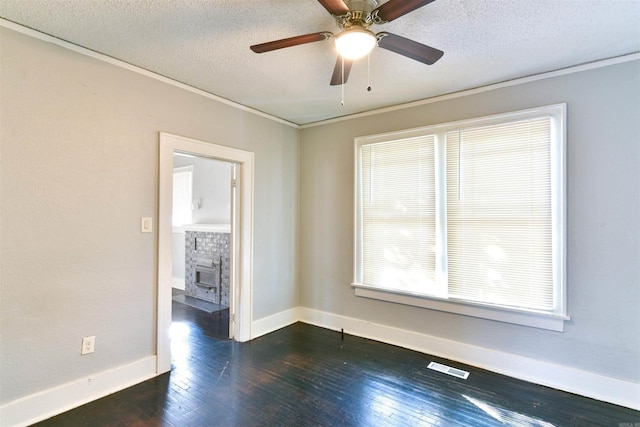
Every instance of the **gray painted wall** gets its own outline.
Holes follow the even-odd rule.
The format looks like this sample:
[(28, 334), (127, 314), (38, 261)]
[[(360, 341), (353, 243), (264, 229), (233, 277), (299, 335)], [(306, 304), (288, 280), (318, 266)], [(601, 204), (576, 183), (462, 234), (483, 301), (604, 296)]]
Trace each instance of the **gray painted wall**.
[[(253, 317), (257, 319), (297, 306), (296, 274), (298, 182), (298, 130), (164, 83), (21, 34), (0, 27), (1, 52), (0, 109), (1, 164), (0, 215), (0, 404), (144, 358), (155, 355), (157, 233), (140, 234), (140, 216), (151, 216), (157, 223), (158, 201), (158, 131), (162, 131), (255, 152), (254, 284)], [(96, 353), (80, 357), (81, 338), (96, 335)]]
[[(518, 85), (397, 111), (303, 129), (300, 152), (301, 187), (300, 224), (300, 298), (301, 306), (382, 324), (572, 367), (606, 376), (638, 382), (640, 377), (640, 220), (640, 63), (636, 61)], [(564, 333), (560, 333), (356, 297), (350, 285), (353, 278), (353, 221), (354, 137), (375, 134), (563, 102), (568, 104), (568, 310), (572, 318), (566, 325)]]
[[(0, 149), (0, 404), (155, 354), (155, 297), (157, 235), (139, 233), (139, 217), (158, 215), (158, 131), (163, 131), (255, 152), (254, 280), (253, 317), (259, 319), (299, 305), (544, 360), (618, 378), (640, 382), (640, 316), (640, 226), (637, 213), (640, 209), (640, 62), (628, 63), (506, 88), (379, 115), (354, 119), (300, 131), (123, 69), (5, 29), (0, 29), (1, 50)], [(353, 137), (544, 105), (568, 102), (568, 301), (571, 318), (563, 334), (354, 297), (352, 288), (353, 192)], [(81, 336), (97, 335), (96, 354), (80, 357)]]

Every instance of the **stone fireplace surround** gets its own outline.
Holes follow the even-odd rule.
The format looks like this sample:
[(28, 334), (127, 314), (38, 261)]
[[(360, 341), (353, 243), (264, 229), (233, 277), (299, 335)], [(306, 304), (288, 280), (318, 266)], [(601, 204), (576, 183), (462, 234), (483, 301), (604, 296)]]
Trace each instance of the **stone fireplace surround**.
[(230, 234), (227, 226), (196, 225), (185, 227), (185, 295), (204, 300), (224, 306), (229, 306), (230, 286)]

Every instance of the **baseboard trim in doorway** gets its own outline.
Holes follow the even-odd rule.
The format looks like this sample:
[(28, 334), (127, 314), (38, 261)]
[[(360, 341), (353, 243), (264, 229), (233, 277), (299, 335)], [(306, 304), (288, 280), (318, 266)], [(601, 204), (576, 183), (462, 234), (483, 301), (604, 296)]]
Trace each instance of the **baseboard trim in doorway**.
[(157, 356), (150, 356), (132, 363), (102, 372), (18, 399), (0, 407), (0, 424), (5, 427), (22, 426), (29, 425), (49, 418), (152, 378), (156, 376)]
[(172, 288), (178, 289), (184, 291), (185, 289), (185, 281), (184, 277), (172, 277)]

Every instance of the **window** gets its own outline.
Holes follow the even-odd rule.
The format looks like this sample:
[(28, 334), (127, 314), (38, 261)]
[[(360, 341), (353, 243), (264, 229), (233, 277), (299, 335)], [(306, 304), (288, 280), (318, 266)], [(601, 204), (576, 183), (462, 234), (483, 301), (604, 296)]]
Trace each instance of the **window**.
[(172, 224), (175, 228), (183, 225), (192, 223), (192, 186), (193, 166), (187, 166), (174, 168), (173, 175), (173, 201)]
[(355, 286), (357, 295), (561, 331), (566, 318), (564, 263), (564, 135), (565, 104), (387, 134), (356, 138), (356, 187)]

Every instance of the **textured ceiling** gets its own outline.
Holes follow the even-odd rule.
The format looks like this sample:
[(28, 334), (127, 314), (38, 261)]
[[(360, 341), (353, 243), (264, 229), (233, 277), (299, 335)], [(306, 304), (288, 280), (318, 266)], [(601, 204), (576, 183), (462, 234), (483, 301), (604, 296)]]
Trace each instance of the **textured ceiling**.
[(388, 31), (443, 50), (443, 59), (429, 66), (379, 48), (371, 52), (369, 69), (366, 58), (354, 63), (348, 83), (344, 87), (345, 106), (341, 105), (341, 86), (328, 86), (336, 59), (335, 49), (331, 40), (259, 54), (250, 51), (249, 45), (317, 31), (339, 32), (335, 21), (316, 0), (0, 0), (0, 17), (13, 22), (140, 67), (213, 94), (297, 124), (304, 124), (418, 100), (640, 51), (640, 0), (438, 0), (390, 23), (372, 27), (373, 32)]

